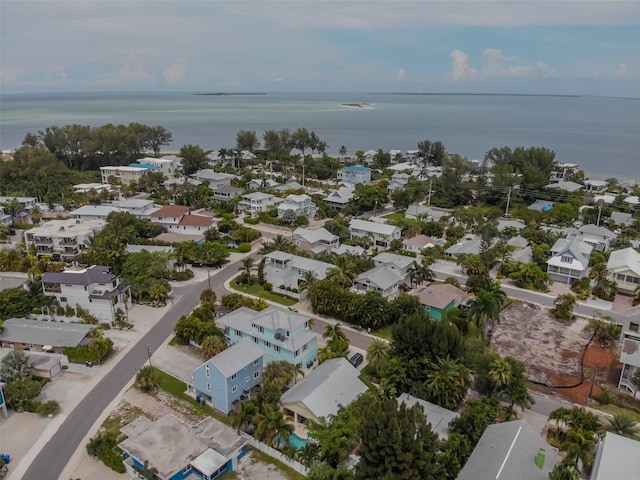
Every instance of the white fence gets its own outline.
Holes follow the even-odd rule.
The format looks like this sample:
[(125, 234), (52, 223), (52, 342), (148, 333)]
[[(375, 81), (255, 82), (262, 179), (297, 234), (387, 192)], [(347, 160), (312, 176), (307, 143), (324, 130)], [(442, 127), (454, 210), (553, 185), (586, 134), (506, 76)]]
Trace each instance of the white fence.
[(300, 463), (288, 457), (274, 448), (270, 447), (251, 436), (243, 432), (241, 432), (242, 437), (247, 440), (247, 443), (252, 447), (281, 462), (301, 474), (307, 475), (308, 469)]

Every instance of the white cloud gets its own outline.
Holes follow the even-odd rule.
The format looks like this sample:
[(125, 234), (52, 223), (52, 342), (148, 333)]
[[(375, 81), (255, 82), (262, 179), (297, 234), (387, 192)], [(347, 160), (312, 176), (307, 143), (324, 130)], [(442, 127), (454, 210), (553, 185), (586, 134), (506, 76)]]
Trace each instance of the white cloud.
[(628, 71), (628, 67), (627, 65), (623, 63), (622, 65), (621, 63), (617, 71), (617, 76), (622, 77), (626, 75)]
[(116, 74), (100, 75), (97, 80), (100, 84), (112, 85), (149, 85), (155, 83), (155, 77), (145, 69), (143, 59), (131, 54), (129, 54)]
[(451, 81), (455, 82), (468, 79), (473, 79), (478, 77), (478, 73), (476, 69), (469, 67), (469, 56), (461, 50), (456, 49), (451, 52), (452, 64), (452, 70), (448, 77)]
[(448, 77), (451, 81), (456, 82), (463, 80), (489, 78), (503, 78), (508, 77), (513, 78), (552, 74), (551, 68), (543, 62), (539, 61), (532, 65), (523, 65), (511, 64), (519, 59), (514, 56), (506, 56), (501, 50), (493, 48), (483, 50), (482, 54), (485, 64), (479, 71), (469, 66), (469, 55), (457, 49), (451, 52), (452, 64), (452, 70)]
[(170, 85), (177, 85), (183, 83), (186, 78), (186, 68), (184, 59), (179, 58), (174, 61), (172, 65), (167, 68), (163, 73), (164, 78), (166, 83)]
[(396, 75), (396, 79), (400, 81), (404, 81), (408, 79), (409, 77), (407, 72), (406, 69), (402, 68), (401, 68), (397, 71)]
[(284, 82), (285, 79), (282, 77), (278, 77), (274, 79), (274, 82), (279, 83)]

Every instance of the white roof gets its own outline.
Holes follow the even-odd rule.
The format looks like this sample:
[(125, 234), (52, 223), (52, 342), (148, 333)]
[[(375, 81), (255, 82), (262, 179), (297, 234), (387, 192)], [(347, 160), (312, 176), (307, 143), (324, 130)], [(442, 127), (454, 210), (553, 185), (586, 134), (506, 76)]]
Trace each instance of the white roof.
[(640, 475), (640, 442), (611, 432), (607, 432), (605, 437), (599, 446), (592, 472), (591, 480), (629, 480), (638, 478)]
[(355, 368), (344, 358), (334, 358), (326, 361), (304, 378), (305, 379), (283, 394), (280, 400), (281, 405), (285, 407), (292, 404), (301, 403), (318, 418), (325, 417), (336, 414), (341, 406), (347, 406), (369, 389), (359, 378), (359, 371)]
[(294, 231), (294, 236), (299, 237), (306, 241), (310, 243), (314, 243), (319, 241), (332, 242), (338, 239), (339, 237), (331, 233), (323, 227), (318, 228), (314, 229), (307, 229), (300, 227)]
[(589, 185), (599, 187), (603, 187), (608, 185), (607, 181), (591, 179), (588, 179), (584, 181), (585, 186), (586, 185)]
[(427, 420), (431, 425), (433, 431), (442, 439), (448, 438), (449, 430), (449, 423), (459, 416), (454, 412), (406, 393), (403, 393), (397, 398), (398, 404), (405, 403), (409, 407), (416, 405), (420, 405), (422, 408)]
[(99, 168), (102, 170), (118, 170), (132, 172), (137, 172), (150, 170), (148, 168), (142, 167), (120, 166), (104, 166)]
[(261, 348), (251, 340), (244, 339), (228, 348), (210, 359), (209, 362), (213, 365), (227, 378), (236, 373), (254, 361), (262, 357), (264, 354)]
[(305, 194), (290, 194), (285, 198), (285, 202), (289, 201), (297, 203), (301, 203), (307, 200), (312, 200), (310, 199), (312, 198)]
[(552, 183), (546, 186), (545, 188), (550, 189), (557, 189), (566, 191), (570, 192), (574, 192), (579, 190), (583, 188), (583, 185), (570, 181), (560, 181), (562, 182)]
[(273, 199), (277, 198), (273, 195), (267, 193), (261, 192), (254, 192), (243, 195), (242, 194), (242, 198), (250, 200), (259, 200)]
[(359, 246), (351, 246), (343, 244), (338, 247), (331, 250), (331, 253), (338, 255), (349, 254), (359, 256), (363, 255), (366, 252), (365, 249)]
[(112, 212), (126, 212), (126, 210), (122, 208), (116, 206), (104, 205), (85, 205), (70, 212), (69, 215), (74, 216), (93, 216), (106, 217)]
[(640, 277), (640, 253), (630, 247), (623, 249), (611, 252), (607, 264), (607, 270), (614, 272), (618, 272), (627, 270), (631, 271), (639, 277)]
[(391, 235), (397, 231), (401, 228), (396, 226), (391, 225), (383, 224), (362, 220), (356, 219), (352, 219), (349, 224), (350, 229), (354, 229), (378, 234), (383, 235)]
[(376, 286), (382, 290), (386, 290), (390, 287), (397, 283), (399, 284), (403, 279), (400, 273), (394, 267), (386, 265), (381, 265), (362, 273), (354, 279), (354, 283), (369, 284)]
[(404, 269), (411, 265), (415, 261), (415, 257), (412, 257), (385, 252), (382, 252), (372, 258), (377, 266), (382, 264), (387, 265), (389, 264), (395, 266), (400, 269)]
[(191, 466), (203, 474), (210, 476), (217, 472), (217, 471), (229, 461), (226, 457), (212, 449), (209, 448), (194, 459), (190, 461)]

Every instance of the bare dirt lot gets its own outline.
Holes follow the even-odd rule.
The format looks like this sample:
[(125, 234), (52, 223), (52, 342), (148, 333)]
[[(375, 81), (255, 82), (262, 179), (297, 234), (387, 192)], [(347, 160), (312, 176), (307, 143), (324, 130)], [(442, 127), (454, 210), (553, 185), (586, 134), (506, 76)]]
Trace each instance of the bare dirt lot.
[(568, 377), (580, 380), (582, 376), (580, 360), (592, 334), (587, 330), (588, 322), (580, 319), (572, 321), (558, 320), (546, 308), (539, 305), (526, 303), (514, 303), (509, 305), (502, 311), (499, 323), (494, 328), (490, 342), (502, 356), (514, 356), (524, 362), (526, 375), (532, 381), (553, 387), (562, 376), (563, 385), (567, 385), (566, 378)]

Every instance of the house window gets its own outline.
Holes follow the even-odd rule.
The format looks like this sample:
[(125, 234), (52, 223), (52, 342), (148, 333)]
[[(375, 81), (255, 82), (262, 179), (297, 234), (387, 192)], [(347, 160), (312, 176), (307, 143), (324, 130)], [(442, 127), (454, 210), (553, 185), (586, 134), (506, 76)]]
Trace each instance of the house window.
[(300, 354), (300, 350), (295, 350), (294, 355), (294, 357), (296, 357)]
[(210, 383), (207, 383), (207, 391), (211, 391), (211, 387)]
[(571, 263), (572, 261), (572, 257), (568, 255), (562, 255), (561, 258), (561, 262), (566, 263)]
[(261, 372), (257, 371), (253, 373), (255, 374), (253, 375), (256, 380), (259, 377), (260, 373)]
[(181, 471), (186, 474), (187, 473), (191, 471), (191, 467), (190, 465), (186, 467)]
[(639, 324), (631, 322), (629, 328), (630, 331), (635, 332), (639, 332), (640, 326)]
[(210, 376), (210, 369), (209, 365), (206, 365), (205, 369), (206, 373), (206, 377), (209, 378)]
[(232, 389), (232, 393), (238, 392), (237, 391), (238, 387), (237, 386), (233, 386)]
[(308, 349), (308, 345), (306, 344), (304, 344), (302, 348), (302, 351), (306, 351)]
[(246, 383), (249, 383), (251, 378), (249, 377), (251, 376), (247, 376), (245, 380)]
[(237, 377), (237, 373), (234, 373), (233, 375), (232, 373), (231, 380), (235, 380)]
[(60, 297), (60, 302), (65, 303), (67, 302), (67, 298), (65, 297)]
[(264, 343), (265, 347), (269, 348), (271, 346), (270, 342), (269, 342), (265, 340)]
[(259, 361), (259, 359), (257, 359), (253, 361), (253, 365), (255, 366), (258, 365)]
[(276, 345), (274, 345), (274, 350), (279, 353), (281, 351), (280, 346)]
[(253, 337), (253, 339), (254, 343), (258, 344), (259, 342), (257, 337)]

